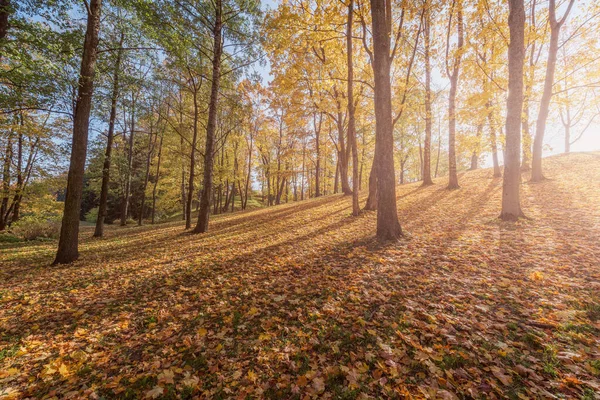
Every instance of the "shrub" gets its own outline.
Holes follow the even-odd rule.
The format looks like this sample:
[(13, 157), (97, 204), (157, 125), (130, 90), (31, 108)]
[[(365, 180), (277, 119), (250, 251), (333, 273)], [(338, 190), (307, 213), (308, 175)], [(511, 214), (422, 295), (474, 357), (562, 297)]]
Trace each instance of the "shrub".
[(47, 218), (31, 215), (29, 216), (24, 216), (18, 221), (11, 225), (11, 232), (15, 235), (25, 240), (33, 240), (43, 238), (50, 238), (54, 239), (59, 238), (61, 221), (57, 217)]
[(91, 223), (95, 223), (97, 219), (98, 215), (98, 211), (99, 211), (98, 207), (95, 207), (91, 209), (85, 214), (85, 221)]

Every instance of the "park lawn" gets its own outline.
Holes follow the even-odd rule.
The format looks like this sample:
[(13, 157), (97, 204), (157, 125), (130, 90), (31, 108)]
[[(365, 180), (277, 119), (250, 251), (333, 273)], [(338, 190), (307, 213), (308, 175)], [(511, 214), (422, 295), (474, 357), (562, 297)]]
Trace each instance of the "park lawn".
[(547, 180), (537, 184), (522, 183), (521, 201), (528, 219), (508, 224), (499, 221), (502, 178), (493, 178), (489, 169), (461, 173), (459, 190), (447, 191), (444, 177), (424, 189), (417, 183), (397, 187), (399, 217), (406, 235), (398, 244), (378, 245), (374, 240), (376, 212), (351, 217), (351, 197), (336, 195), (254, 211), (217, 216), (211, 220), (210, 233), (198, 235), (185, 234), (181, 221), (146, 227), (108, 227), (105, 239), (91, 239), (91, 228), (83, 228), (80, 260), (72, 265), (51, 267), (57, 241), (0, 244), (0, 398), (343, 398), (595, 398), (600, 391), (600, 153), (580, 153), (544, 159)]

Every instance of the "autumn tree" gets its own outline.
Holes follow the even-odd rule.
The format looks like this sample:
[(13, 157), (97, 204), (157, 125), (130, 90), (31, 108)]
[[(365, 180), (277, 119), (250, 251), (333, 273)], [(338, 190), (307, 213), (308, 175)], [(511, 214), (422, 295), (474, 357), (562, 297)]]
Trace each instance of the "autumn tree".
[(371, 0), (372, 31), (373, 39), (373, 66), (375, 85), (376, 145), (374, 164), (376, 162), (378, 202), (377, 209), (377, 238), (382, 241), (398, 239), (402, 235), (402, 231), (397, 214), (395, 188), (396, 184), (393, 153), (393, 125), (392, 114), (390, 72), (391, 61), (390, 54), (390, 43), (392, 18), (390, 0)]
[(550, 39), (543, 92), (539, 108), (535, 134), (533, 145), (531, 181), (538, 182), (544, 179), (542, 171), (542, 157), (543, 143), (547, 120), (550, 107), (550, 103), (553, 93), (554, 78), (556, 67), (559, 44), (560, 31), (566, 20), (573, 6), (575, 0), (570, 0), (562, 18), (558, 19), (556, 13), (556, 0), (549, 0), (548, 6), (550, 30)]
[(522, 107), (523, 107), (524, 67), (525, 13), (523, 0), (510, 0), (509, 21), (510, 37), (508, 58), (509, 62), (508, 71), (509, 75), (506, 126), (505, 166), (502, 195), (502, 209), (500, 218), (507, 221), (513, 221), (523, 216), (520, 203), (520, 193), (521, 175), (520, 166)]
[(86, 2), (87, 16), (87, 26), (83, 48), (83, 52), (77, 97), (75, 105), (73, 124), (73, 134), (71, 156), (67, 185), (65, 204), (58, 249), (54, 264), (63, 264), (75, 261), (79, 255), (78, 249), (79, 215), (83, 183), (83, 178), (87, 149), (89, 121), (94, 83), (95, 68), (100, 26), (100, 16), (102, 0), (91, 0), (88, 6)]

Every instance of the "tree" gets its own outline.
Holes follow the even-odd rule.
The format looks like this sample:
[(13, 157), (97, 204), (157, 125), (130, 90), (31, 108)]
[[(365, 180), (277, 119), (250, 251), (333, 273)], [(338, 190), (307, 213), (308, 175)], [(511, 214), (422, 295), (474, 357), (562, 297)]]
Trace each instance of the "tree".
[(425, 136), (423, 148), (423, 185), (429, 185), (433, 184), (431, 176), (431, 148), (432, 126), (432, 111), (431, 68), (431, 10), (431, 1), (425, 0), (424, 5), (424, 53), (425, 75)]
[(95, 68), (97, 56), (97, 48), (99, 39), (100, 19), (102, 0), (90, 0), (89, 7), (86, 2), (87, 14), (87, 25), (83, 49), (78, 89), (73, 122), (73, 132), (70, 164), (67, 181), (67, 186), (64, 211), (58, 248), (54, 264), (63, 264), (75, 261), (79, 257), (78, 246), (79, 218), (82, 195), (84, 171), (87, 151), (89, 120), (94, 83)]
[[(461, 0), (453, 0), (449, 13), (449, 18), (446, 43), (446, 73), (450, 80), (449, 103), (449, 178), (448, 189), (455, 189), (459, 188), (456, 160), (456, 100), (458, 84), (464, 41), (463, 13)], [(450, 35), (455, 8), (457, 16), (457, 45), (452, 58), (452, 63), (450, 63)]]
[(373, 39), (373, 66), (375, 87), (376, 146), (374, 163), (376, 163), (378, 201), (377, 210), (377, 238), (382, 241), (393, 240), (400, 238), (402, 231), (397, 214), (395, 184), (396, 186), (393, 152), (393, 131), (390, 72), (391, 61), (390, 54), (390, 43), (392, 18), (391, 11), (391, 0), (371, 0), (372, 31)]
[(121, 32), (114, 68), (113, 77), (113, 84), (111, 98), (111, 105), (105, 155), (103, 166), (103, 171), (100, 196), (98, 214), (93, 237), (102, 237), (104, 230), (104, 224), (107, 212), (107, 206), (110, 176), (111, 158), (114, 139), (114, 135), (117, 107), (117, 102), (119, 94), (119, 78), (121, 71), (122, 48), (124, 39), (124, 32)]
[(524, 57), (525, 49), (524, 44), (525, 36), (525, 19), (524, 0), (509, 0), (509, 25), (510, 33), (509, 54), (509, 75), (506, 126), (505, 167), (503, 182), (501, 219), (507, 221), (514, 221), (523, 216), (520, 204), (520, 195), (521, 173), (520, 169), (521, 131), (523, 100)]
[(347, 83), (348, 121), (348, 140), (352, 150), (352, 193), (353, 215), (358, 216), (360, 212), (360, 208), (358, 196), (358, 186), (359, 182), (358, 167), (358, 152), (356, 134), (355, 112), (354, 95), (353, 49), (352, 43), (353, 41), (353, 31), (354, 1), (350, 0), (348, 4), (347, 32), (346, 36), (347, 44), (347, 54), (348, 74)]
[(539, 108), (533, 147), (531, 181), (538, 182), (544, 179), (542, 171), (542, 159), (543, 143), (547, 120), (549, 113), (550, 103), (553, 93), (554, 78), (557, 60), (559, 44), (558, 42), (561, 28), (565, 22), (571, 10), (575, 0), (569, 0), (567, 8), (562, 18), (557, 21), (556, 10), (556, 0), (549, 0), (548, 11), (549, 9), (550, 39), (543, 92)]

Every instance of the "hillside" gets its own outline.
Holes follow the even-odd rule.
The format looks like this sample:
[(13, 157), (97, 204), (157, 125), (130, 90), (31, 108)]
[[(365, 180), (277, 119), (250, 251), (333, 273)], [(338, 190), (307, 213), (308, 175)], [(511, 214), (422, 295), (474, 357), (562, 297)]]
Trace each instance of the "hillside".
[(436, 185), (422, 189), (419, 183), (397, 187), (399, 216), (407, 237), (397, 244), (379, 246), (374, 242), (375, 212), (351, 218), (351, 198), (338, 195), (248, 212), (213, 217), (210, 233), (197, 237), (184, 233), (181, 222), (138, 228), (107, 227), (106, 239), (92, 239), (89, 229), (82, 231), (81, 260), (69, 266), (50, 267), (57, 242), (0, 244), (0, 396), (47, 398), (285, 398), (473, 398), (598, 398), (600, 391), (600, 153), (579, 153), (545, 159), (546, 182), (522, 185), (522, 206), (529, 219), (514, 224), (498, 222), (502, 179), (493, 179), (490, 169), (460, 174), (461, 190), (445, 191), (445, 178), (436, 179)]

